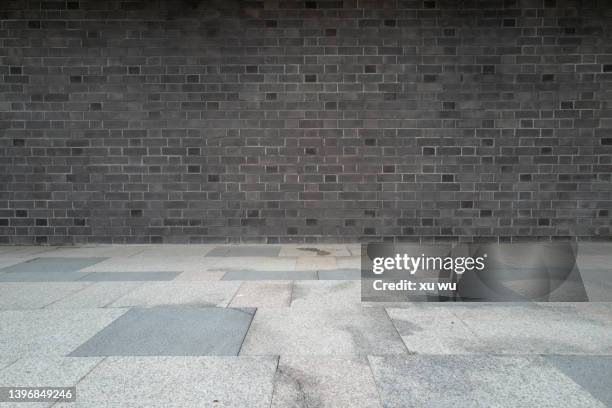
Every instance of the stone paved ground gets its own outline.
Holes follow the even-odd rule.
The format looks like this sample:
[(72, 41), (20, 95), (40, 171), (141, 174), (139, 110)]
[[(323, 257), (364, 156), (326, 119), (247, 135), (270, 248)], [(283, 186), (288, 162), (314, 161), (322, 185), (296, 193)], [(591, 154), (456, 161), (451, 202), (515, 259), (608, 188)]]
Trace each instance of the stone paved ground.
[(359, 245), (287, 246), (170, 246), (0, 247), (0, 386), (77, 386), (78, 400), (65, 406), (90, 407), (124, 406), (169, 407), (473, 407), (612, 407), (612, 246), (608, 244), (581, 244), (578, 259), (581, 272), (589, 276), (587, 290), (591, 303), (403, 304), (365, 304), (360, 302)]

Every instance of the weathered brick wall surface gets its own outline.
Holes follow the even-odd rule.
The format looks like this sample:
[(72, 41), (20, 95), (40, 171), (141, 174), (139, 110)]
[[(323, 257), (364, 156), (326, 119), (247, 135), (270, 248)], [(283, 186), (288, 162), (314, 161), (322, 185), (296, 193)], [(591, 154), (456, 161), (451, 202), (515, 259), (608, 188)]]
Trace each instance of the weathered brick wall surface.
[(611, 231), (612, 189), (612, 4), (608, 1), (535, 0), (223, 1), (58, 1), (0, 0), (0, 243), (271, 242), (357, 241), (367, 239), (428, 240), (513, 240), (577, 236), (588, 239), (609, 239)]

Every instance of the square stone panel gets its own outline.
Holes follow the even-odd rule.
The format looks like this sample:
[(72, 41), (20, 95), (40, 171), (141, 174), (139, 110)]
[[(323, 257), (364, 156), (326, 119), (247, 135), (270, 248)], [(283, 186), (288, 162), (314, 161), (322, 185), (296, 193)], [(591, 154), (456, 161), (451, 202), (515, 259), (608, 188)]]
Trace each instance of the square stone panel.
[(277, 373), (272, 408), (297, 407), (332, 407), (371, 408), (380, 407), (377, 390), (374, 381), (366, 356), (358, 356), (345, 358), (306, 356), (281, 356)]
[(72, 352), (69, 356), (193, 356), (216, 355), (237, 355), (255, 312), (253, 309), (175, 307), (160, 307), (147, 309), (137, 308), (131, 309), (122, 316)]
[(77, 390), (79, 404), (69, 403), (56, 405), (68, 408), (73, 406), (102, 408), (109, 407), (168, 407), (269, 408), (271, 403), (274, 377), (278, 360), (277, 356), (253, 357), (219, 357), (215, 356), (199, 357), (174, 357), (108, 357), (88, 374), (79, 384)]
[(554, 356), (545, 356), (545, 360), (551, 364), (585, 389), (592, 395), (609, 407), (612, 407), (612, 356), (591, 356), (571, 355), (561, 356), (558, 355)]
[(169, 281), (174, 279), (182, 272), (162, 271), (141, 271), (137, 272), (92, 272), (79, 279), (79, 281)]
[(242, 283), (239, 289), (230, 303), (230, 307), (286, 307), (290, 305), (293, 283), (284, 281), (251, 281)]
[(192, 282), (184, 281), (172, 281), (168, 282), (160, 282), (146, 283), (112, 303), (110, 307), (157, 306), (166, 306), (175, 305), (199, 307), (212, 307), (216, 306), (223, 307), (227, 306), (234, 296), (240, 286), (240, 282), (202, 281), (196, 281)]
[(116, 300), (143, 284), (140, 282), (97, 282), (91, 283), (87, 287), (46, 306), (46, 308), (101, 308), (106, 307)]
[(20, 283), (0, 283), (0, 310), (36, 309), (44, 307), (83, 289), (92, 284), (83, 282), (79, 283), (71, 282), (58, 283), (54, 282), (37, 283), (33, 282), (24, 282)]
[(467, 408), (480, 407), (599, 407), (604, 408), (603, 404), (569, 378), (539, 358), (535, 358), (485, 355), (481, 356), (467, 356), (447, 355), (443, 356), (421, 355), (409, 356), (370, 356), (369, 359), (384, 407), (390, 408), (421, 407), (425, 408), (438, 407), (463, 407)]
[[(74, 386), (98, 364), (103, 359), (100, 357), (82, 358), (58, 357), (58, 356), (53, 357), (42, 356), (34, 358), (22, 358), (0, 371), (0, 386), (4, 387), (13, 386), (25, 386), (38, 387), (42, 386), (63, 387)], [(30, 404), (14, 404), (17, 406), (30, 406)]]
[(52, 356), (64, 356), (89, 339), (126, 311), (122, 309), (39, 309), (35, 310), (0, 311), (0, 358)]
[(15, 273), (40, 273), (44, 272), (48, 273), (67, 272), (76, 271), (103, 261), (108, 258), (97, 257), (89, 258), (82, 257), (80, 258), (72, 257), (39, 257), (14, 265), (0, 269), (0, 272)]
[(358, 269), (334, 269), (332, 270), (319, 270), (317, 273), (319, 280), (361, 280), (361, 271)]
[(35, 282), (74, 281), (83, 277), (87, 274), (79, 270), (101, 262), (107, 258), (74, 258), (52, 257), (38, 258), (0, 269), (0, 282)]
[(225, 273), (222, 280), (227, 281), (238, 280), (242, 281), (257, 280), (316, 280), (317, 278), (316, 271), (271, 271), (249, 270), (237, 270), (235, 271), (229, 271)]
[(274, 257), (278, 256), (281, 248), (277, 246), (257, 246), (238, 245), (234, 246), (220, 246), (213, 249), (206, 254), (207, 257)]
[(263, 308), (258, 310), (241, 350), (241, 355), (327, 355), (388, 354), (399, 354), (406, 353), (406, 349), (383, 309), (367, 308), (297, 308)]

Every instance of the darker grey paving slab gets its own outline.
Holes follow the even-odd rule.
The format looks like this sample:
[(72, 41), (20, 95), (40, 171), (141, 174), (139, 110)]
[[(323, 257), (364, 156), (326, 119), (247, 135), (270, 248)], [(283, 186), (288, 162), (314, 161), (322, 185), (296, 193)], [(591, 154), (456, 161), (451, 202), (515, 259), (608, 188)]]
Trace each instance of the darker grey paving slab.
[(51, 272), (26, 272), (6, 273), (0, 275), (0, 282), (69, 282), (78, 280), (87, 275), (87, 273), (76, 271), (68, 271), (66, 272), (55, 271)]
[(3, 268), (0, 269), (0, 272), (13, 273), (63, 272), (71, 272), (80, 270), (108, 259), (103, 257), (39, 257), (14, 265)]
[(277, 246), (269, 246), (221, 246), (215, 248), (206, 254), (207, 257), (273, 257), (278, 256), (281, 248)]
[(79, 279), (81, 281), (169, 281), (174, 279), (182, 272), (164, 271), (145, 271), (141, 272), (91, 272)]
[(331, 270), (319, 270), (317, 273), (319, 280), (360, 280), (361, 276), (361, 271), (358, 269), (335, 269)]
[(570, 378), (589, 392), (596, 398), (603, 402), (607, 407), (612, 407), (612, 356), (564, 355), (566, 356), (546, 356), (545, 359)]
[(95, 257), (97, 258), (83, 258), (41, 257), (0, 269), (0, 282), (43, 282), (74, 281), (80, 279), (89, 273), (87, 272), (80, 272), (79, 270), (103, 261), (108, 258)]
[(316, 280), (317, 276), (316, 271), (271, 271), (249, 270), (237, 270), (226, 272), (222, 279), (223, 280)]
[(133, 308), (72, 352), (70, 356), (78, 357), (91, 356), (193, 356), (216, 355), (236, 355), (237, 356), (256, 309), (242, 308), (155, 307), (157, 308)]

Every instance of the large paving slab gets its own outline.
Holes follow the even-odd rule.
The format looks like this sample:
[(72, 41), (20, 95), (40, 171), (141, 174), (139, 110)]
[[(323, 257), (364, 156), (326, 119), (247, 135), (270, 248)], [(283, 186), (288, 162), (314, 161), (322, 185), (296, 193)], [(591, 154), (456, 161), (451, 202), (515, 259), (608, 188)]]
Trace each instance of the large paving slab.
[(347, 280), (341, 281), (333, 281), (329, 280), (321, 281), (318, 280), (314, 281), (297, 281), (294, 283), (291, 306), (294, 307), (305, 307), (309, 308), (316, 307), (324, 309), (331, 308), (360, 307), (361, 303), (361, 289), (359, 281), (351, 281)]
[(107, 258), (88, 258), (42, 257), (36, 258), (17, 264), (0, 269), (0, 282), (58, 282), (75, 281), (85, 276), (87, 274), (79, 270), (101, 262)]
[(221, 271), (242, 270), (277, 271), (282, 271), (295, 270), (296, 258), (290, 258), (268, 257), (260, 256), (262, 257), (229, 257), (225, 258), (219, 257), (207, 257), (206, 259), (211, 262), (214, 262), (214, 266), (208, 269)]
[(317, 280), (317, 274), (315, 270), (307, 271), (297, 271), (293, 270), (283, 271), (271, 270), (273, 271), (253, 270), (233, 270), (225, 273), (222, 280), (226, 281), (237, 280), (243, 281), (256, 280)]
[(97, 257), (39, 257), (21, 263), (0, 269), (0, 272), (4, 272), (12, 274), (25, 273), (43, 273), (66, 272), (77, 271), (103, 261), (107, 258)]
[(37, 310), (17, 311), (0, 311), (0, 358), (43, 356), (65, 356), (81, 344), (90, 338), (125, 312), (123, 309), (80, 309), (76, 310), (44, 309)]
[(321, 270), (317, 271), (317, 275), (319, 280), (355, 280), (359, 281), (361, 278), (361, 271), (358, 269), (334, 269), (330, 270)]
[(272, 396), (274, 375), (277, 364), (277, 357), (214, 357), (108, 357), (94, 369), (78, 384), (78, 403), (57, 404), (58, 407), (94, 407), (98, 408), (113, 407), (212, 407), (235, 408), (269, 408)]
[(207, 253), (206, 256), (211, 257), (273, 257), (278, 256), (281, 248), (277, 246), (267, 245), (260, 246), (240, 245), (231, 246), (230, 244), (226, 246), (219, 246), (214, 248)]
[(290, 305), (293, 283), (281, 281), (250, 281), (242, 283), (239, 289), (235, 295), (229, 306), (232, 307), (286, 307)]
[(92, 284), (90, 283), (78, 283), (74, 282), (60, 283), (51, 282), (39, 283), (0, 283), (0, 310), (38, 309), (48, 305), (83, 289)]
[(54, 250), (43, 253), (45, 257), (122, 257), (124, 258), (136, 255), (144, 251), (146, 247), (138, 245), (90, 245), (86, 246), (81, 246), (59, 247)]
[(332, 257), (302, 256), (302, 257), (297, 258), (296, 264), (296, 270), (312, 270), (333, 269), (337, 269), (336, 258)]
[[(99, 357), (81, 358), (75, 358), (55, 356), (53, 357), (39, 356), (34, 358), (31, 357), (19, 359), (6, 368), (0, 370), (0, 387), (18, 386), (23, 387), (39, 387), (43, 386), (56, 387), (67, 387), (74, 386), (94, 368), (98, 364), (103, 360)], [(29, 406), (30, 404), (22, 403), (15, 406)]]
[(218, 306), (223, 307), (228, 305), (234, 296), (240, 286), (240, 282), (202, 281), (199, 282), (175, 281), (165, 282), (146, 283), (112, 303), (110, 307), (154, 306), (181, 305), (190, 306)]
[(325, 244), (321, 245), (304, 244), (302, 245), (282, 245), (279, 255), (281, 257), (297, 257), (310, 256), (327, 257), (350, 256), (350, 253), (348, 249), (345, 245), (335, 245)]
[(612, 355), (601, 356), (565, 355), (563, 356), (555, 355), (544, 357), (547, 361), (574, 381), (607, 406), (612, 408)]
[(46, 306), (46, 308), (97, 308), (106, 307), (121, 297), (143, 284), (139, 282), (96, 282), (80, 290)]
[[(419, 353), (483, 353), (506, 354), (612, 354), (612, 325), (603, 320), (608, 309), (593, 311), (602, 317), (597, 320), (596, 315), (586, 318), (585, 311), (571, 313), (564, 304), (504, 303), (463, 303), (446, 305), (428, 304), (415, 304), (411, 307), (398, 309), (388, 308), (388, 312), (409, 350)], [(596, 304), (584, 303), (587, 312), (591, 306)], [(566, 314), (558, 310), (567, 310)]]
[(79, 278), (79, 281), (156, 281), (168, 281), (173, 280), (182, 272), (168, 271), (141, 271), (139, 272), (92, 272), (87, 274), (81, 278)]
[(192, 256), (156, 257), (136, 255), (131, 257), (115, 257), (83, 269), (82, 272), (138, 272), (161, 271), (204, 271), (213, 268), (216, 263), (223, 258), (208, 258), (204, 256)]
[(266, 308), (258, 309), (242, 348), (241, 355), (340, 355), (405, 353), (406, 349), (383, 309), (367, 308), (292, 308)]
[(380, 407), (378, 394), (366, 356), (357, 356), (350, 358), (320, 357), (310, 356), (281, 356), (277, 372), (272, 407), (276, 408), (295, 407), (334, 407), (369, 408)]
[(485, 355), (463, 356), (409, 355), (411, 356), (370, 356), (369, 359), (384, 407), (391, 408), (422, 407), (426, 408), (467, 407), (509, 407), (604, 407), (606, 406), (561, 372), (539, 358)]
[(176, 307), (159, 307), (155, 308), (134, 308), (130, 310), (69, 354), (76, 357), (87, 356), (177, 356), (228, 355), (237, 355), (255, 312), (253, 309)]

